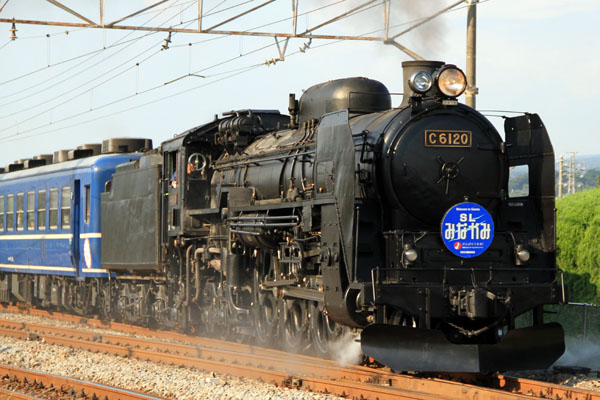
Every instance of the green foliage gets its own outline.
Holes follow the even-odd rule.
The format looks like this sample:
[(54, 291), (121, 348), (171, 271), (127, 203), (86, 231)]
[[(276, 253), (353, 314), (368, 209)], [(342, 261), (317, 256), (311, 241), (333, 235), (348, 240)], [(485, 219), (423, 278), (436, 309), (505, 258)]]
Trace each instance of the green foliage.
[[(529, 174), (522, 169), (515, 169), (511, 171), (508, 188), (510, 197), (527, 196), (529, 192)], [(591, 188), (600, 187), (600, 170), (596, 169), (589, 169), (581, 176), (577, 176), (577, 184), (576, 191), (586, 190)], [(555, 172), (555, 184), (556, 186), (555, 193), (558, 194), (558, 171)], [(563, 177), (566, 185), (567, 176)], [(563, 193), (565, 193), (565, 189), (563, 189)]]
[[(565, 332), (565, 336), (569, 338), (581, 340), (586, 339), (598, 344), (600, 341), (600, 306), (587, 306), (567, 304), (568, 305), (546, 305), (544, 308), (544, 322), (560, 322)], [(532, 311), (530, 311), (521, 315), (515, 319), (515, 328), (523, 328), (533, 325)]]
[(597, 187), (600, 180), (600, 171), (596, 169), (588, 169), (583, 175), (583, 177), (577, 182), (581, 182), (583, 184), (583, 188), (586, 189), (590, 188)]
[(565, 273), (565, 279), (569, 286), (569, 301), (584, 302), (600, 304), (600, 256), (600, 189), (596, 188), (574, 194), (557, 201), (557, 264)]

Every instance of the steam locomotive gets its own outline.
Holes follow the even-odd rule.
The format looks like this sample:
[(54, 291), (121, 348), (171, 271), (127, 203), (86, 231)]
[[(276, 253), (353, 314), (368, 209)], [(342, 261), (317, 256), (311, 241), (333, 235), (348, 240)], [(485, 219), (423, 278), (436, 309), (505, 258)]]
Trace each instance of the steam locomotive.
[[(288, 116), (269, 110), (235, 110), (164, 142), (154, 150), (148, 140), (116, 139), (70, 151), (67, 161), (51, 163), (43, 156), (11, 165), (0, 178), (0, 300), (63, 308), (85, 315), (96, 314), (122, 321), (199, 331), (213, 335), (255, 339), (259, 344), (278, 343), (289, 349), (312, 348), (316, 353), (328, 354), (332, 342), (349, 329), (359, 333), (363, 353), (396, 370), (437, 371), (488, 371), (547, 368), (564, 352), (564, 332), (558, 323), (544, 323), (544, 305), (566, 302), (565, 287), (555, 261), (554, 155), (546, 129), (536, 113), (506, 119), (504, 141), (486, 117), (456, 100), (466, 88), (465, 74), (454, 65), (428, 61), (403, 62), (405, 92), (401, 106), (392, 109), (390, 93), (382, 83), (364, 78), (341, 79), (312, 86), (298, 100), (290, 94)], [(512, 196), (508, 189), (509, 169), (526, 165), (529, 176), (528, 193)], [(530, 312), (532, 326), (516, 328), (515, 318)]]

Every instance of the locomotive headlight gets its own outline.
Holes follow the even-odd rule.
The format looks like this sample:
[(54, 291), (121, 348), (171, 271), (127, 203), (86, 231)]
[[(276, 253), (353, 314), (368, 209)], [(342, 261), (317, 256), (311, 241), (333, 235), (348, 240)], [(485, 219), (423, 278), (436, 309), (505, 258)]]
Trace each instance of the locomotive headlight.
[(411, 263), (415, 262), (418, 258), (418, 254), (416, 250), (409, 245), (405, 245), (405, 247), (403, 253), (403, 257), (406, 262)]
[(417, 71), (413, 73), (409, 79), (409, 85), (412, 90), (417, 93), (422, 94), (426, 93), (432, 87), (433, 83), (433, 77), (429, 72), (425, 71)]
[(524, 246), (520, 245), (518, 245), (516, 249), (516, 255), (519, 262), (524, 263), (530, 260), (530, 253)]
[(448, 67), (441, 70), (437, 78), (437, 84), (440, 92), (449, 97), (457, 97), (461, 95), (465, 90), (467, 85), (466, 78), (463, 72), (459, 69), (455, 67)]

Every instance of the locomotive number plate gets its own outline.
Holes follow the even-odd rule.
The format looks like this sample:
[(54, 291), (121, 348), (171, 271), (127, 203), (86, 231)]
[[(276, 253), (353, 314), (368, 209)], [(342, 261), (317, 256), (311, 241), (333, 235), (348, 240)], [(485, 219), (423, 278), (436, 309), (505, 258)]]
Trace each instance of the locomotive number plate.
[(424, 139), (426, 147), (472, 147), (472, 131), (438, 130), (425, 130)]

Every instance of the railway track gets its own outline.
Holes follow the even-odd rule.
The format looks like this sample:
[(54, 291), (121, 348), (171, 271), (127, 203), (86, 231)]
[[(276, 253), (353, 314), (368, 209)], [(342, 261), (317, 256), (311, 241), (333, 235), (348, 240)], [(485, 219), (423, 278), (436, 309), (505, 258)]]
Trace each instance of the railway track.
[[(102, 321), (32, 309), (25, 312), (32, 315), (45, 316), (72, 322), (85, 323), (88, 327), (107, 328), (122, 332), (146, 336), (145, 338), (122, 335), (84, 331), (72, 328), (62, 328), (46, 325), (0, 320), (0, 334), (21, 339), (42, 340), (46, 343), (140, 359), (171, 364), (219, 373), (262, 380), (276, 385), (318, 392), (334, 394), (342, 397), (368, 399), (439, 399), (506, 400), (539, 398), (543, 399), (600, 400), (600, 392), (584, 390), (537, 381), (500, 375), (463, 374), (452, 376), (453, 380), (394, 373), (387, 369), (359, 366), (343, 367), (332, 361), (237, 343), (164, 331), (156, 331), (141, 327), (115, 323), (106, 324)], [(16, 308), (3, 308), (8, 311), (24, 311)]]
[(22, 400), (43, 399), (95, 399), (118, 400), (160, 400), (157, 397), (87, 381), (26, 369), (18, 368), (0, 364), (0, 375), (2, 382), (0, 389), (0, 399)]

